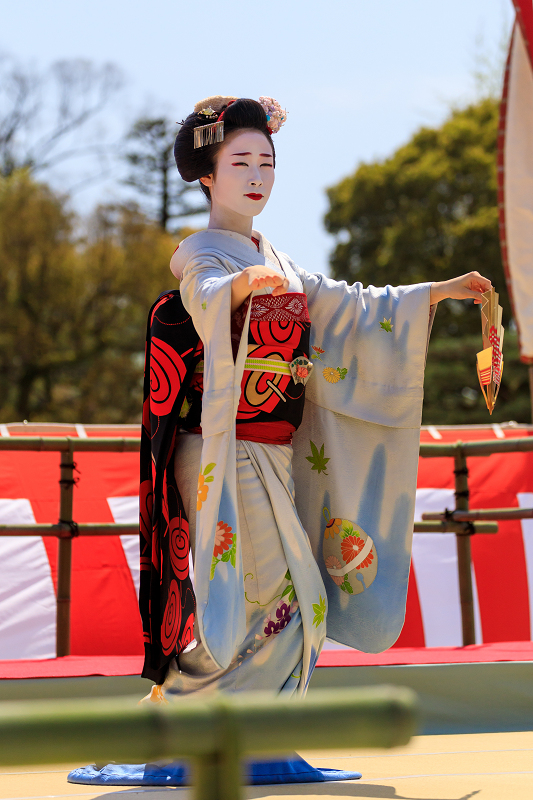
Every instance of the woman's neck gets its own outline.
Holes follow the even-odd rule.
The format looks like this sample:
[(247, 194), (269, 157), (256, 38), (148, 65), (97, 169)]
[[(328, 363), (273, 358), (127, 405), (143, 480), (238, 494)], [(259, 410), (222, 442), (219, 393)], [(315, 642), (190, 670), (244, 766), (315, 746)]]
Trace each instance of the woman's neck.
[(232, 231), (251, 239), (253, 224), (253, 217), (244, 216), (234, 212), (227, 208), (213, 207), (212, 206), (208, 225), (208, 229), (218, 229)]

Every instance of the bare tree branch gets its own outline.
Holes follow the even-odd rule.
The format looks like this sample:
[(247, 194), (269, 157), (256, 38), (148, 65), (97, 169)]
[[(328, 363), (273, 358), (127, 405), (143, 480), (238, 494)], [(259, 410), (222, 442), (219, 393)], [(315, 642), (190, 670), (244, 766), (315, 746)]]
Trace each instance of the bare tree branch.
[[(18, 168), (28, 168), (34, 172), (49, 170), (60, 162), (88, 155), (97, 155), (112, 149), (114, 145), (102, 143), (73, 146), (70, 140), (75, 133), (84, 131), (89, 123), (97, 118), (123, 86), (124, 80), (119, 68), (110, 63), (97, 66), (84, 59), (62, 60), (53, 64), (43, 78), (39, 78), (28, 68), (23, 68), (5, 58), (0, 63), (0, 174), (8, 175)], [(51, 113), (46, 114), (45, 109), (52, 109)]]

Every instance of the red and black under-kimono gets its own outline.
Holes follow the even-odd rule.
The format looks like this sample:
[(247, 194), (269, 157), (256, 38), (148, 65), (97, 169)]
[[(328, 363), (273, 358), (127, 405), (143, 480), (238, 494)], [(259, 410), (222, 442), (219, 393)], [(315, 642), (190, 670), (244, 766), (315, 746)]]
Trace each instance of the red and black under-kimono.
[[(194, 593), (189, 573), (189, 549), (188, 524), (174, 473), (173, 457), (175, 442), (180, 429), (201, 433), (203, 346), (176, 290), (163, 294), (150, 311), (147, 334), (141, 455), (140, 561), (141, 565), (140, 603), (145, 651), (143, 676), (162, 684), (170, 661), (192, 641), (195, 605)], [(238, 439), (274, 444), (288, 444), (302, 419), (305, 385), (312, 369), (309, 354), (310, 323), (305, 294), (292, 293), (275, 297), (269, 294), (252, 298), (247, 357), (241, 386), (242, 391), (237, 413), (236, 435)], [(234, 316), (232, 322), (232, 341), (236, 352), (247, 307), (246, 303)]]

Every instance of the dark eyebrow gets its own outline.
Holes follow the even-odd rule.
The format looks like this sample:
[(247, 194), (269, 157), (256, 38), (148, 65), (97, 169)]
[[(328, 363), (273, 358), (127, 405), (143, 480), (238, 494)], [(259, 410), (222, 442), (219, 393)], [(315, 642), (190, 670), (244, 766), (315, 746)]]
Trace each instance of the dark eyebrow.
[[(238, 153), (232, 154), (232, 158), (234, 156), (244, 156), (251, 155), (251, 153), (249, 152), (244, 152), (242, 153)], [(273, 158), (272, 154), (261, 153), (259, 154), (262, 158), (263, 157)]]

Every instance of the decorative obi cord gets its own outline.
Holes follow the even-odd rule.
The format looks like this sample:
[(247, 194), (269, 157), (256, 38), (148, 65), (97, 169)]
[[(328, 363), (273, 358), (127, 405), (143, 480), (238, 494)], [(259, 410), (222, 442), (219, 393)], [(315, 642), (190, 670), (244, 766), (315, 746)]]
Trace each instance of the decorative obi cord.
[[(304, 409), (305, 386), (314, 366), (309, 359), (311, 324), (307, 307), (307, 299), (305, 293), (287, 293), (279, 296), (268, 294), (252, 298), (247, 354), (241, 386), (241, 395), (236, 418), (236, 438), (268, 444), (292, 444), (292, 434), (300, 425)], [(200, 421), (203, 384), (202, 367), (201, 362), (187, 397), (183, 427), (192, 432), (201, 433)], [(243, 305), (233, 316), (231, 330), (232, 344), (235, 357), (240, 340), (247, 304)]]

